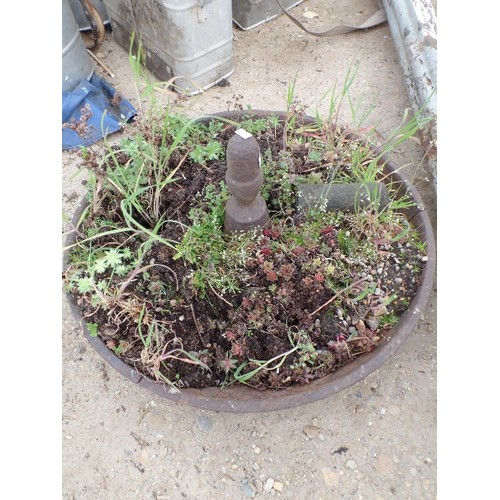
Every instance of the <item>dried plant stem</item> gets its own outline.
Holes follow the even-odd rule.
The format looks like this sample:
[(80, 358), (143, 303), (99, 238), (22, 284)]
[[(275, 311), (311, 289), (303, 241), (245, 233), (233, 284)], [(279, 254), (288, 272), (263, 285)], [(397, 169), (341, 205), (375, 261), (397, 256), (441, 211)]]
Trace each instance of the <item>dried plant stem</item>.
[(201, 341), (202, 341), (202, 345), (204, 345), (204, 341), (202, 337), (200, 327), (196, 317), (193, 304), (191, 302), (190, 306), (192, 314), (193, 319), (196, 329)]
[(228, 301), (222, 296), (218, 293), (217, 293), (211, 284), (209, 282), (209, 285), (211, 289), (214, 294), (228, 305), (231, 307), (233, 307), (233, 304), (232, 304)]
[(332, 297), (322, 305), (310, 314), (310, 316), (314, 316), (316, 314), (321, 310), (332, 302), (341, 295), (359, 284), (367, 280), (367, 278), (362, 278), (343, 289)]
[(154, 266), (159, 266), (168, 269), (174, 276), (176, 284), (176, 290), (180, 289), (179, 288), (178, 281), (176, 273), (169, 267), (163, 264), (153, 263), (155, 264), (150, 264), (142, 267), (138, 267), (132, 271), (132, 272), (125, 282), (121, 286), (119, 291), (119, 295), (123, 294), (126, 289), (135, 278), (139, 274)]
[(92, 58), (100, 65), (101, 65), (106, 72), (113, 78), (115, 77), (114, 73), (94, 54), (93, 53), (91, 50), (87, 49), (87, 51)]

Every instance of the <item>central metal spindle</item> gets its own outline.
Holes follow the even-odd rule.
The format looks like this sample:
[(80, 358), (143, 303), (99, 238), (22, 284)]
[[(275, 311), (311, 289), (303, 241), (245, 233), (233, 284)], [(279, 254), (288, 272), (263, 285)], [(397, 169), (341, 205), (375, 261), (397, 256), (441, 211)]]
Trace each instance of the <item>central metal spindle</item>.
[(259, 193), (263, 183), (263, 174), (260, 164), (260, 148), (254, 136), (243, 129), (239, 129), (229, 141), (227, 146), (226, 157), (227, 164), (226, 181), (231, 197), (227, 202), (225, 209), (224, 232), (231, 234), (265, 227), (269, 221), (268, 209), (263, 198)]

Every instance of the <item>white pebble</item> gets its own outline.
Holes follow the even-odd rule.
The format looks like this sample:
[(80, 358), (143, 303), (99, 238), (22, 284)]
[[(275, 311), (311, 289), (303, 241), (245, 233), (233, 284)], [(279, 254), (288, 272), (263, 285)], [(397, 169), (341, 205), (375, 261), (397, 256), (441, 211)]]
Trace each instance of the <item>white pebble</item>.
[(269, 493), (272, 489), (274, 484), (274, 479), (272, 478), (268, 478), (265, 483), (263, 488), (264, 490), (265, 491)]
[(356, 469), (356, 463), (352, 460), (348, 460), (346, 463), (346, 467), (352, 470)]

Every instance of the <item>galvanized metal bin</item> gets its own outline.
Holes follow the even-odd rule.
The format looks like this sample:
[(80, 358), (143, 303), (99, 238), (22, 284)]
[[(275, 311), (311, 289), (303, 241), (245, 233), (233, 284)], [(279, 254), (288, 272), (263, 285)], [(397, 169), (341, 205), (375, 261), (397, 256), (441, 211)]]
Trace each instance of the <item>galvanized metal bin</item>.
[(86, 50), (75, 19), (73, 13), (67, 0), (62, 0), (62, 92), (72, 92), (82, 79), (90, 80), (94, 71), (94, 66)]
[[(275, 0), (232, 0), (233, 20), (242, 30), (249, 30), (261, 24), (274, 18), (283, 13), (283, 11)], [(304, 0), (280, 0), (281, 5), (287, 10), (301, 3)]]
[(115, 40), (128, 51), (130, 47), (131, 36), (135, 31), (135, 41), (140, 40), (146, 55), (145, 65), (160, 81), (167, 81), (174, 77), (178, 77), (173, 83), (187, 94), (196, 94), (216, 84), (233, 73), (232, 30), (232, 13), (231, 0), (143, 0), (139, 2), (132, 2), (128, 0), (105, 0), (106, 6)]

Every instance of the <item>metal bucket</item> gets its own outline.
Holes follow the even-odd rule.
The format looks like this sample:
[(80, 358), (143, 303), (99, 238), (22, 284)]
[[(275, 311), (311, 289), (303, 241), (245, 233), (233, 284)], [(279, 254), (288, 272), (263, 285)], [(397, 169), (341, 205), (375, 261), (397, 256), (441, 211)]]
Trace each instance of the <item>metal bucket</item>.
[[(250, 30), (282, 14), (283, 12), (278, 3), (274, 0), (232, 0), (232, 14), (234, 23), (244, 30)], [(287, 10), (301, 3), (304, 0), (280, 0), (280, 4)]]
[(88, 80), (92, 77), (94, 70), (93, 64), (86, 50), (68, 0), (62, 0), (62, 92), (72, 92), (83, 78)]
[(202, 92), (226, 78), (233, 73), (232, 29), (231, 0), (144, 0), (133, 2), (126, 0), (105, 0), (106, 8), (109, 15), (114, 39), (128, 52), (130, 48), (131, 35), (135, 32), (135, 43), (140, 40), (146, 56), (145, 65), (158, 80), (165, 82), (176, 76), (175, 86), (177, 90), (193, 95)]

